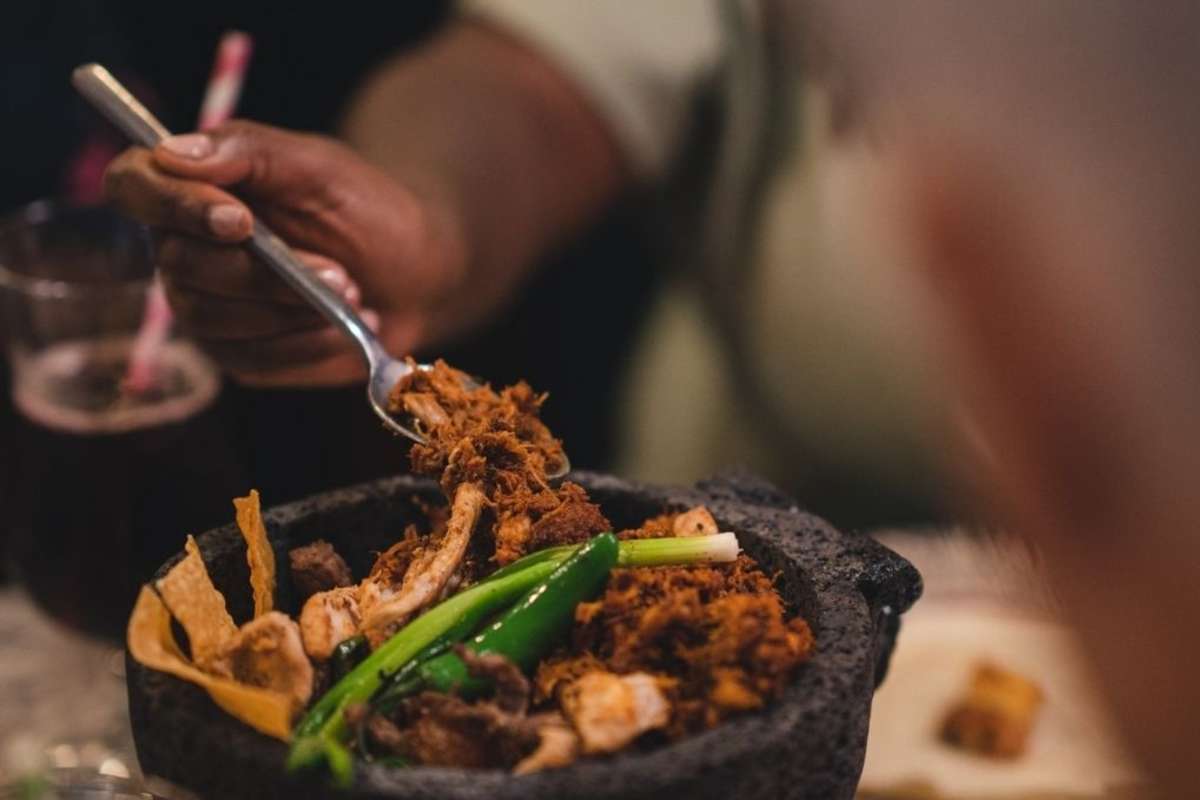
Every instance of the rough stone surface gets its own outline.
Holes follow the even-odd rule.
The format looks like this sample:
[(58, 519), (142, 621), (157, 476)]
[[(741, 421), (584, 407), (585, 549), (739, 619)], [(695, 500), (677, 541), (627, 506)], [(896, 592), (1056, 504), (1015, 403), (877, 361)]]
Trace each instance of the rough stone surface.
[[(130, 662), (128, 669), (130, 711), (142, 768), (213, 798), (307, 798), (501, 800), (652, 798), (783, 798), (835, 800), (852, 798), (863, 762), (871, 698), (886, 668), (902, 613), (921, 595), (921, 578), (911, 564), (870, 539), (842, 534), (820, 519), (803, 512), (775, 488), (745, 473), (729, 473), (688, 489), (645, 485), (587, 473), (576, 475), (617, 527), (631, 527), (650, 515), (706, 503), (723, 530), (736, 530), (743, 547), (770, 573), (778, 572), (784, 599), (808, 619), (816, 634), (817, 650), (780, 701), (768, 709), (732, 720), (713, 730), (653, 751), (583, 762), (564, 769), (516, 778), (498, 771), (362, 766), (352, 792), (329, 791), (316, 776), (297, 781), (283, 773), (285, 745), (257, 734), (219, 711), (198, 688)], [(358, 577), (419, 511), (414, 498), (435, 496), (434, 485), (406, 476), (325, 494), (267, 512), (266, 521), (281, 564), (287, 549), (322, 537), (333, 543)], [(239, 622), (250, 614), (251, 602), (242, 538), (231, 525), (198, 537), (209, 570)], [(281, 574), (282, 606), (288, 608), (286, 576)]]

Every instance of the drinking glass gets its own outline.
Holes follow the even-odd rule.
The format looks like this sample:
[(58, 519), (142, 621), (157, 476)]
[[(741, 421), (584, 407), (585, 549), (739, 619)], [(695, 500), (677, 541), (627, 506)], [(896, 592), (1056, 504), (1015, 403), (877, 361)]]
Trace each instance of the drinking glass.
[[(154, 273), (148, 231), (106, 209), (38, 202), (0, 224), (0, 341), (6, 350), (12, 411), (4, 457), (9, 467), (8, 491), (0, 504), (0, 532), (7, 528), (10, 574), (44, 612), (67, 627), (42, 630), (26, 621), (13, 629), (37, 652), (19, 648), (3, 668), (21, 672), (21, 652), (45, 662), (23, 697), (1, 696), (22, 719), (7, 720), (27, 751), (41, 753), (39, 777), (60, 797), (115, 797), (125, 769), (138, 787), (120, 681), (123, 661), (112, 645), (120, 640), (139, 587), (186, 537), (231, 519), (230, 498), (245, 492), (247, 481), (228, 421), (220, 412), (220, 375), (214, 366), (191, 342), (171, 336), (158, 348), (154, 386), (133, 391), (124, 380)], [(13, 778), (0, 763), (0, 796), (26, 784), (2, 785)], [(27, 606), (26, 618), (38, 616)]]

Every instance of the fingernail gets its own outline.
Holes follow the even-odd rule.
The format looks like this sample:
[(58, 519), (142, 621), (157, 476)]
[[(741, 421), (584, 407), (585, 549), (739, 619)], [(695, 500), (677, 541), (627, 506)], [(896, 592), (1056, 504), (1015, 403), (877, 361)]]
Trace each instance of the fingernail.
[(377, 312), (367, 309), (365, 309), (360, 312), (361, 317), (364, 322), (373, 332), (378, 333), (380, 329), (380, 318)]
[(162, 140), (161, 146), (171, 153), (184, 158), (200, 160), (212, 155), (214, 151), (213, 140), (207, 135), (199, 133), (187, 134), (172, 136)]
[(318, 272), (318, 278), (333, 290), (339, 293), (344, 294), (349, 285), (347, 276), (339, 270), (331, 269), (325, 269)]
[(208, 224), (214, 234), (222, 238), (231, 238), (244, 235), (247, 231), (249, 221), (247, 213), (244, 209), (233, 205), (217, 205), (208, 210)]
[(347, 287), (343, 293), (343, 297), (349, 305), (356, 306), (361, 300), (361, 293), (357, 285), (352, 284)]

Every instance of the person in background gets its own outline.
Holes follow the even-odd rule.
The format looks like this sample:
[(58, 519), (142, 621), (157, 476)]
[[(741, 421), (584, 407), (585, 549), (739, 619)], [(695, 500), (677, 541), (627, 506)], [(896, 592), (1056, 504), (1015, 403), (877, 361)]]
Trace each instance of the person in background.
[(1200, 648), (1189, 627), (1200, 576), (1200, 495), (1194, 485), (1200, 467), (1200, 230), (1194, 216), (1200, 197), (1200, 112), (1194, 98), (1200, 69), (1200, 7), (1188, 2), (1059, 2), (961, 3), (945, 0), (901, 4), (814, 2), (829, 28), (829, 74), (860, 110), (865, 126), (887, 136), (890, 168), (879, 193), (914, 273), (924, 280), (947, 332), (942, 347), (947, 375), (975, 435), (963, 452), (964, 472), (998, 516), (1037, 545), (1127, 736), (1163, 798), (1195, 797)]

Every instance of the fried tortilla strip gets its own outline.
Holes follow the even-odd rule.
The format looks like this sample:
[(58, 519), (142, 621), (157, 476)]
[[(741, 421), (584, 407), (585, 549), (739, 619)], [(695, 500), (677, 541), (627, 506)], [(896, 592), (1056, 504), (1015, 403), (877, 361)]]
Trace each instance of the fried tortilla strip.
[(171, 613), (153, 589), (144, 585), (131, 616), (127, 632), (127, 644), (133, 659), (146, 667), (173, 675), (203, 688), (217, 705), (233, 716), (261, 733), (285, 741), (290, 737), (292, 717), (298, 709), (293, 699), (280, 692), (243, 685), (234, 681), (205, 674), (186, 660), (171, 632)]
[(203, 667), (210, 663), (237, 633), (237, 628), (226, 607), (225, 599), (212, 583), (195, 539), (189, 535), (185, 545), (186, 556), (155, 584), (166, 606), (186, 631), (195, 663)]
[(365, 615), (363, 629), (374, 648), (383, 643), (398, 626), (402, 624), (413, 614), (436, 600), (443, 587), (461, 563), (486, 500), (482, 487), (473, 483), (463, 483), (456, 489), (450, 517), (445, 534), (437, 550), (427, 557), (423, 557), (409, 566), (400, 589), (395, 597), (368, 610)]
[(254, 616), (258, 617), (273, 610), (274, 592), (276, 584), (276, 566), (275, 555), (268, 538), (262, 518), (259, 494), (257, 490), (252, 490), (247, 497), (235, 498), (233, 502), (236, 512), (236, 520), (247, 546), (247, 559), (250, 570), (250, 580), (254, 597)]

